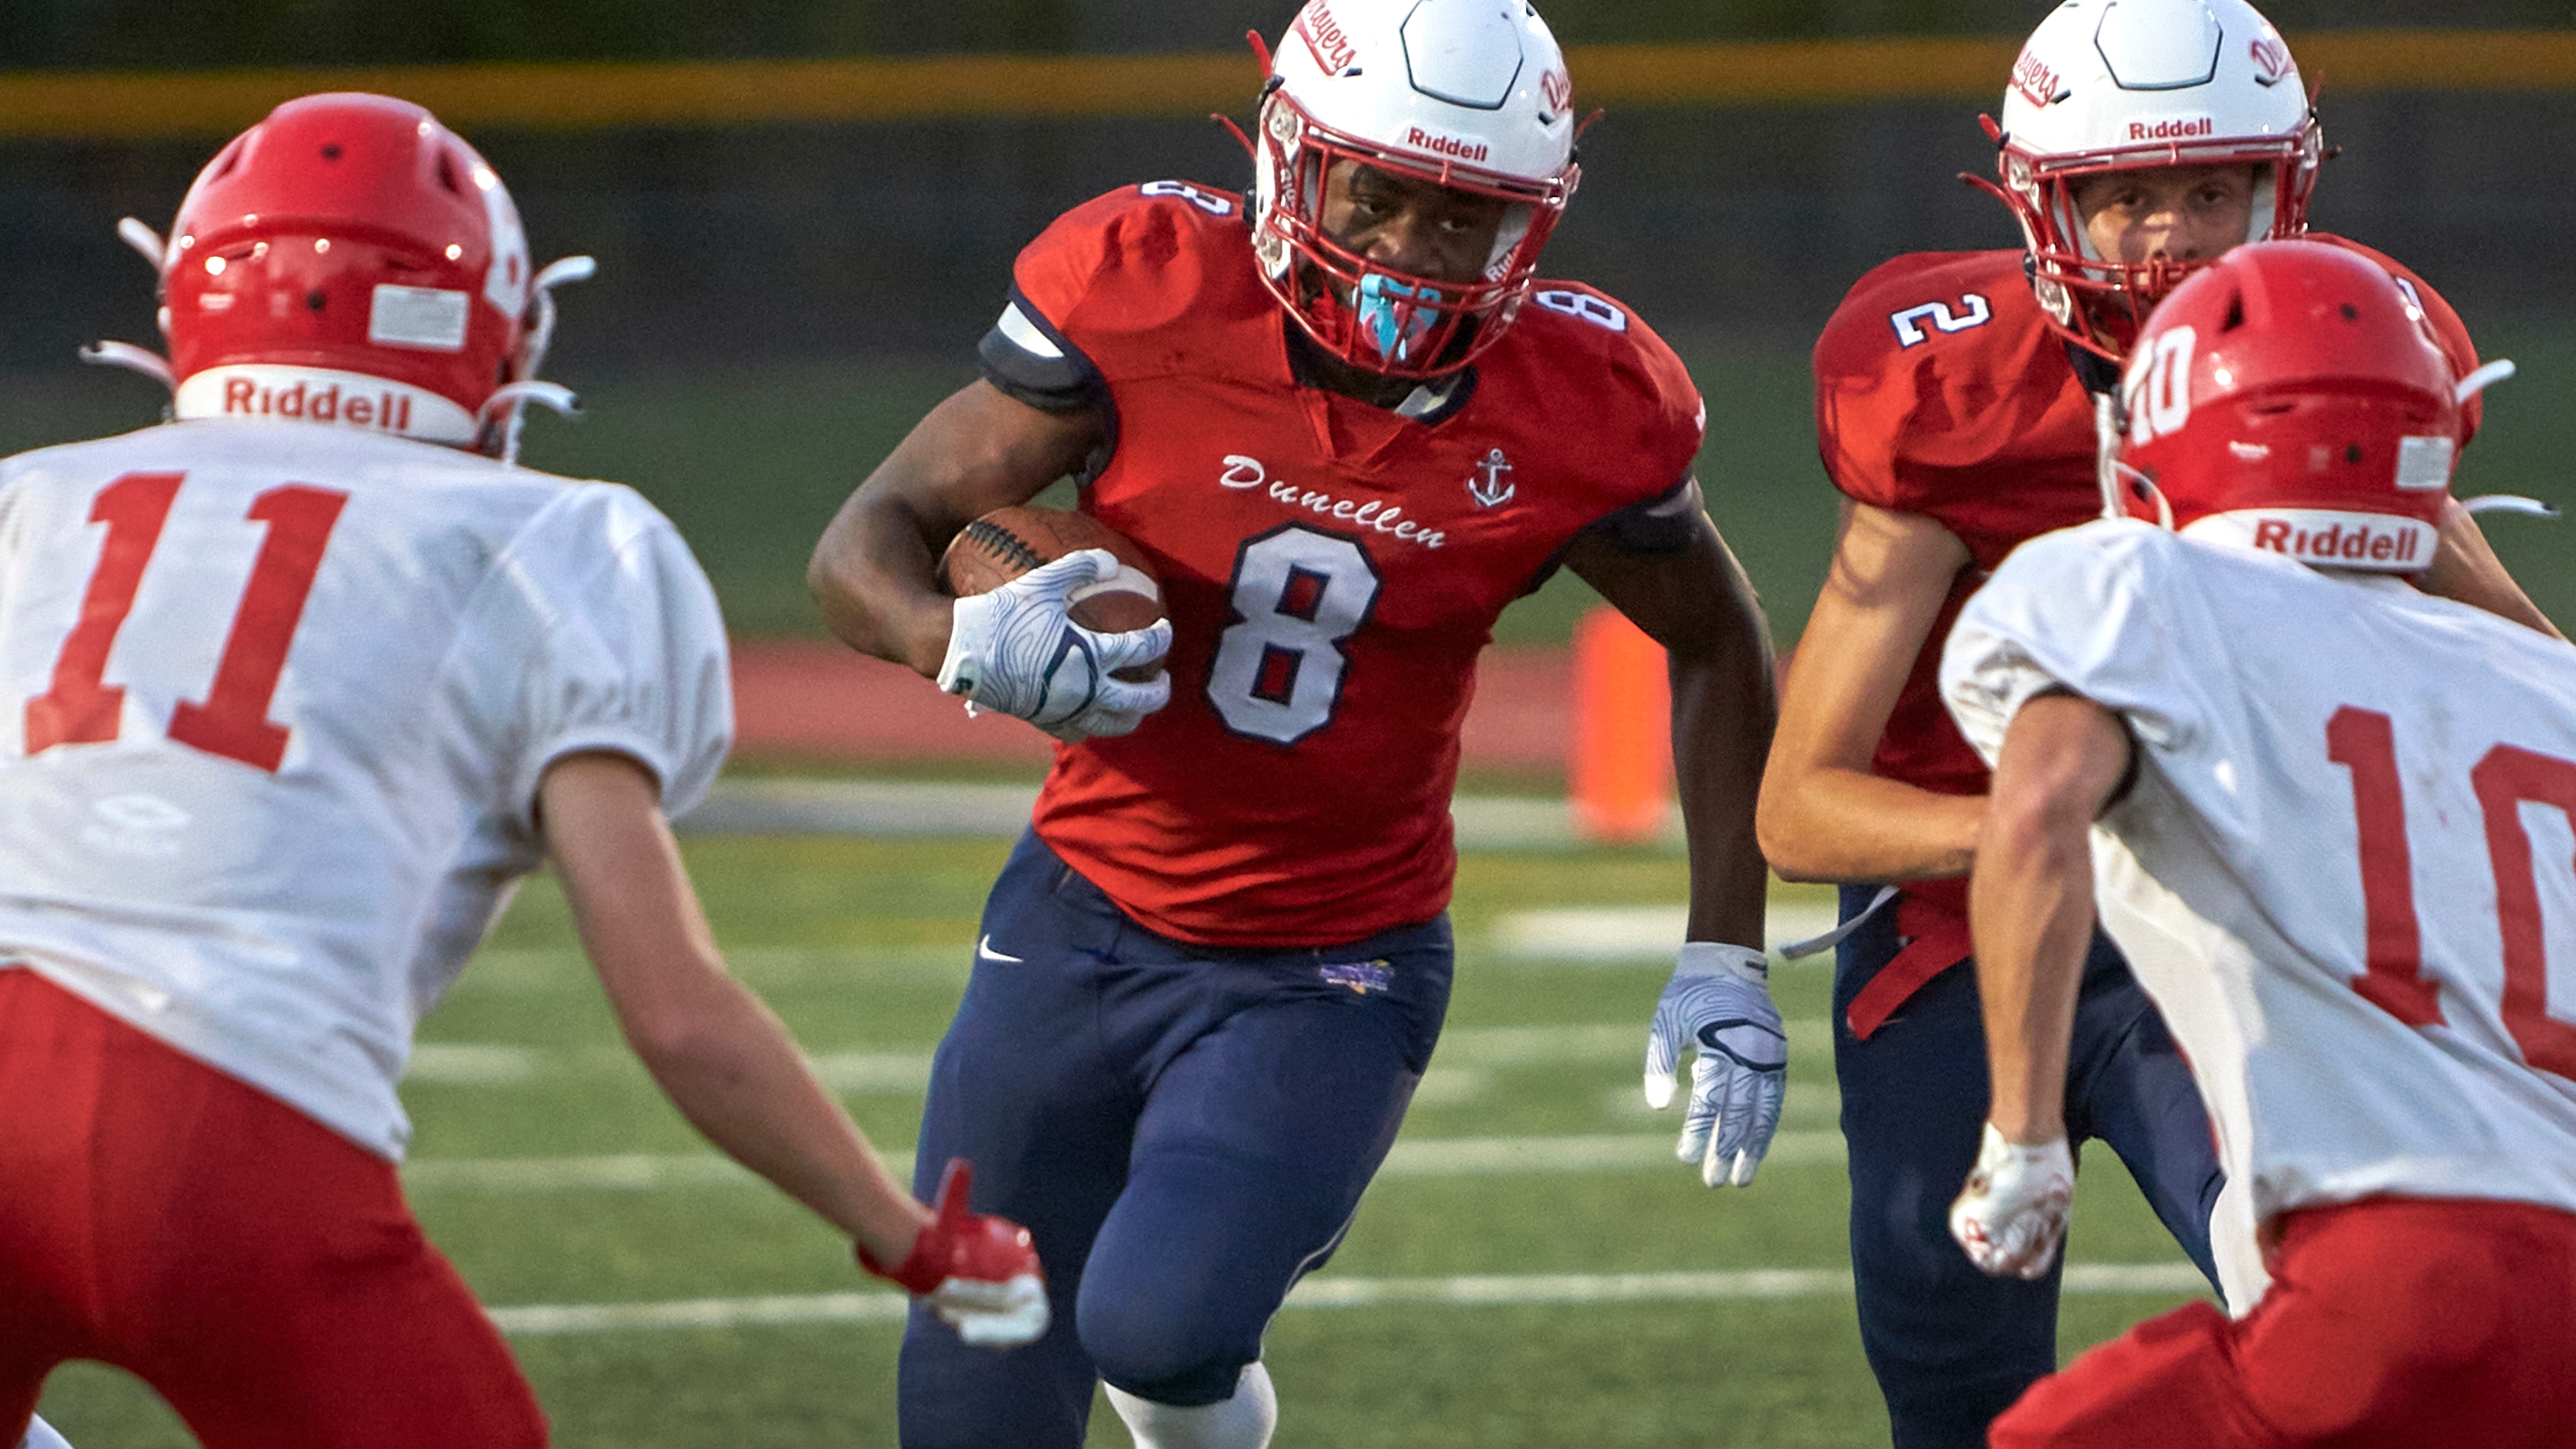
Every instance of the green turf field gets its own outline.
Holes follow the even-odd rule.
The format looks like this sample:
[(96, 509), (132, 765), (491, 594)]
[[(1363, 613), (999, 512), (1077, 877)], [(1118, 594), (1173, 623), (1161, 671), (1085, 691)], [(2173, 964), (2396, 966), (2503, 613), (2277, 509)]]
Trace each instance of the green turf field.
[[(1636, 1101), (1643, 1028), (1665, 968), (1651, 957), (1597, 963), (1530, 952), (1532, 910), (1673, 904), (1683, 895), (1680, 860), (1662, 852), (1470, 856), (1456, 910), (1462, 954), (1450, 1029), (1403, 1139), (1339, 1256), (1275, 1322), (1267, 1354), (1285, 1403), (1278, 1446), (1841, 1446), (1885, 1442), (1842, 1281), (1844, 1205), (1821, 966), (1787, 966), (1776, 977), (1794, 1041), (1787, 1118), (1774, 1156), (1751, 1191), (1714, 1193), (1664, 1156), (1669, 1125)], [(409, 1183), (425, 1225), (504, 1321), (566, 1447), (891, 1445), (895, 1325), (831, 1234), (770, 1191), (721, 1169), (624, 1054), (550, 882), (535, 880), (425, 1030), (418, 1070), (404, 1093), (419, 1126)], [(735, 967), (777, 1006), (881, 1146), (910, 1143), (928, 1054), (962, 985), (978, 905), (1006, 845), (703, 836), (689, 841), (690, 860)], [(158, 1449), (192, 1442), (146, 1390), (111, 1371), (78, 1365), (56, 1374), (43, 1409), (83, 1449)], [(2154, 1266), (2167, 1284), (2180, 1261), (2111, 1159), (2096, 1152), (2076, 1214), (2071, 1263)], [(2069, 1296), (2063, 1338), (2071, 1351), (2186, 1296), (2172, 1287)], [(714, 1327), (603, 1327), (601, 1305), (677, 1305)], [(1090, 1442), (1124, 1447), (1127, 1438), (1104, 1410)], [(1812, 913), (1818, 892), (1781, 895)]]

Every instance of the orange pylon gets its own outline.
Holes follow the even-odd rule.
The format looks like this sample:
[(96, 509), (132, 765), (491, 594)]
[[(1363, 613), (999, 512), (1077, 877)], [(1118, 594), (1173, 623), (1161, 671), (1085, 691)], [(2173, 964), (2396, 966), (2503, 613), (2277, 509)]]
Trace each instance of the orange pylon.
[(1670, 697), (1665, 650), (1615, 609), (1602, 604), (1580, 619), (1573, 634), (1572, 718), (1568, 744), (1568, 799), (1577, 833), (1592, 843), (1633, 844), (1653, 839), (1663, 831), (1672, 800)]

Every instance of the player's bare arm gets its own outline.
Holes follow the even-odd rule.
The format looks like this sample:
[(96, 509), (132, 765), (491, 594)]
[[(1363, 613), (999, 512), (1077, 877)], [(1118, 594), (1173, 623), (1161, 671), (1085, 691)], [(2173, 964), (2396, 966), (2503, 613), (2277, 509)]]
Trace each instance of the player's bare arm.
[(1667, 651), (1671, 673), (1673, 746), (1691, 860), (1692, 896), (1687, 938), (1760, 948), (1768, 871), (1753, 830), (1753, 809), (1777, 713), (1772, 656), (1766, 623), (1748, 577), (1704, 513), (1696, 515), (1696, 531), (1686, 547), (1667, 554), (1635, 555), (1594, 534), (1580, 539), (1568, 556), (1568, 566)]
[(2032, 1144), (2063, 1136), (2064, 1079), (2078, 982), (2095, 923), (2089, 828), (2130, 766), (2131, 743), (2116, 715), (2073, 694), (2051, 693), (2030, 700), (2014, 717), (1997, 763), (1971, 881), (1970, 911), (1991, 1073), (1989, 1119), (2010, 1142)]
[(978, 379), (934, 408), (845, 502), (817, 545), (807, 577), (833, 634), (857, 650), (908, 665), (928, 678), (938, 675), (947, 651), (954, 602), (933, 585), (933, 567), (941, 549), (966, 523), (992, 509), (1025, 502), (1078, 467), (1104, 437), (1104, 421), (1096, 409), (1052, 413), (1019, 401)]
[(2026, 702), (2008, 729), (1998, 760), (1971, 883), (1970, 909), (1990, 1076), (1990, 1102), (1978, 1157), (1948, 1215), (1953, 1236), (1977, 1267), (1991, 1275), (2038, 1279), (2049, 1273), (2064, 1235), (2072, 1197), (2074, 1166), (2063, 1106), (2079, 991), (2095, 918), (2089, 826), (2129, 769), (2132, 745), (2120, 721), (2096, 704), (2071, 694), (2050, 693)]
[(1777, 1126), (1785, 1089), (1786, 1037), (1769, 993), (1762, 933), (1768, 874), (1753, 828), (1753, 810), (1777, 709), (1768, 629), (1748, 579), (1698, 504), (1695, 482), (1685, 492), (1692, 529), (1681, 547), (1654, 553), (1631, 552), (1600, 530), (1581, 536), (1567, 555), (1568, 565), (1667, 651), (1671, 680), (1673, 745), (1690, 855), (1692, 902), (1685, 943), (1651, 1020), (1643, 1083), (1650, 1108), (1672, 1104), (1681, 1053), (1696, 1053), (1676, 1157), (1698, 1166), (1706, 1186), (1750, 1186)]
[(886, 1171), (837, 1100), (821, 1085), (777, 1018), (726, 969), (659, 808), (657, 785), (649, 771), (626, 755), (584, 752), (551, 765), (538, 792), (543, 826), (582, 940), (630, 1044), (673, 1103), (710, 1141), (845, 1232), (885, 1263), (901, 1262), (930, 1216)]
[(1984, 802), (1980, 798), (1945, 795), (1873, 775), (1870, 761), (1909, 673), (1960, 571), (1972, 563), (1967, 547), (1940, 524), (1924, 517), (1847, 501), (1829, 574), (1791, 662), (1761, 790), (1757, 820), (1761, 846), (1775, 872), (1791, 880), (1887, 881), (1961, 874), (1971, 861)]

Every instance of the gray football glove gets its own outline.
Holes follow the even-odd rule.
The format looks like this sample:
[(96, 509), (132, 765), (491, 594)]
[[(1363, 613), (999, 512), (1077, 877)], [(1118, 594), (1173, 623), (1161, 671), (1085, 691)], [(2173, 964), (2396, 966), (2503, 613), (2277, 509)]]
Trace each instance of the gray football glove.
[(1170, 700), (1169, 676), (1161, 671), (1143, 683), (1114, 678), (1114, 671), (1157, 663), (1169, 649), (1172, 629), (1167, 619), (1128, 633), (1102, 634), (1072, 623), (1067, 615), (1072, 593), (1119, 570), (1116, 557), (1104, 549), (1083, 549), (1042, 565), (988, 592), (954, 601), (949, 647), (937, 680), (941, 690), (966, 697), (969, 711), (988, 709), (1023, 719), (1068, 744), (1092, 736), (1123, 736)]
[(1679, 1160), (1698, 1163), (1707, 1186), (1749, 1186), (1777, 1130), (1785, 1089), (1786, 1037), (1780, 1016), (1767, 988), (1767, 957), (1756, 948), (1692, 941), (1681, 948), (1675, 973), (1663, 992), (1654, 1015), (1645, 1057), (1644, 1096), (1650, 1109), (1668, 1107), (1676, 1094), (1675, 1069), (1684, 1047), (1695, 1050), (1691, 1088), (1677, 1148)]

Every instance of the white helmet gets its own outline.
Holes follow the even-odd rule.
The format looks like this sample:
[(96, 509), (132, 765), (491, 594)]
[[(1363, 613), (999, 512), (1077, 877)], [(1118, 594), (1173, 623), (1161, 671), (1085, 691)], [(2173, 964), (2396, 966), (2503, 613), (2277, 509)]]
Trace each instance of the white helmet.
[(2003, 101), (2001, 126), (1986, 123), (2000, 144), (2001, 187), (1972, 178), (2004, 199), (2024, 229), (2038, 300), (2057, 328), (2082, 346), (2112, 358), (2134, 338), (2147, 310), (2195, 267), (2168, 260), (2126, 264), (2099, 256), (2071, 199), (2074, 179), (2107, 171), (2244, 162), (2270, 166), (2270, 185), (2258, 182), (2247, 240), (2295, 238), (2305, 232), (2308, 199), (2322, 154), (2321, 132), (2295, 64), (2276, 29), (2244, 0), (2066, 0), (2035, 28), (2017, 60)]
[[(1539, 254), (1577, 186), (1572, 86), (1561, 51), (1539, 14), (1520, 0), (1308, 0), (1275, 51), (1258, 124), (1254, 242), (1265, 282), (1303, 329), (1330, 353), (1374, 372), (1424, 377), (1456, 368), (1501, 337), (1529, 288)], [(1510, 204), (1482, 278), (1466, 286), (1391, 270), (1333, 242), (1319, 225), (1325, 178), (1335, 162), (1345, 159)]]

